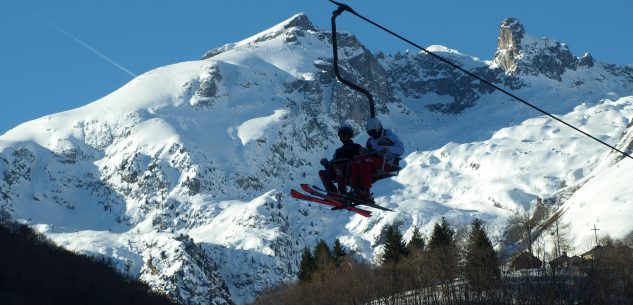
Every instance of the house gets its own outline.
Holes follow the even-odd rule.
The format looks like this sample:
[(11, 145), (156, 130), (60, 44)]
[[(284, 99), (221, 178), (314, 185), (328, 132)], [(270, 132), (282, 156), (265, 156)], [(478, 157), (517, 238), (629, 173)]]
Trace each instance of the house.
[(633, 259), (633, 249), (627, 246), (623, 245), (615, 245), (610, 244), (602, 246), (598, 245), (589, 251), (581, 255), (581, 258), (588, 260), (604, 260), (602, 259), (610, 260)]
[(570, 257), (568, 264), (571, 266), (579, 268), (585, 265), (587, 261), (579, 256), (575, 255), (575, 256)]
[(571, 257), (567, 256), (567, 255), (566, 251), (561, 256), (549, 262), (550, 268), (553, 269), (567, 269), (571, 267), (575, 267), (578, 268), (582, 267), (586, 264), (587, 260), (584, 259), (579, 256), (576, 255)]
[(543, 265), (542, 261), (533, 255), (527, 252), (521, 252), (512, 258), (510, 265), (510, 270), (516, 271), (526, 269), (530, 269), (539, 268)]
[(570, 257), (568, 257), (566, 252), (565, 252), (559, 257), (554, 259), (549, 262), (550, 268), (555, 269), (568, 268), (570, 264)]

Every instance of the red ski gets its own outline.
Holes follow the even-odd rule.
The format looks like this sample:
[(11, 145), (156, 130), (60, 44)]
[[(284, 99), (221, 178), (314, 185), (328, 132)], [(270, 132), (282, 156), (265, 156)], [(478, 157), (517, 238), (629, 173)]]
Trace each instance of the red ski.
[(311, 186), (307, 184), (301, 184), (301, 188), (305, 191), (310, 194), (341, 203), (341, 206), (332, 208), (334, 210), (340, 209), (344, 209), (347, 207), (354, 207), (360, 205), (362, 205), (386, 211), (390, 211), (393, 212), (393, 210), (385, 207), (380, 206), (372, 202), (360, 202), (355, 198), (337, 193), (330, 192), (319, 188), (315, 186)]
[(315, 197), (308, 195), (302, 193), (293, 189), (292, 189), (290, 193), (292, 198), (303, 200), (314, 202), (331, 206), (335, 208), (342, 209), (346, 209), (353, 212), (357, 213), (365, 217), (371, 217), (371, 212), (369, 211), (353, 207), (347, 207), (342, 203), (332, 199), (328, 198), (323, 198)]

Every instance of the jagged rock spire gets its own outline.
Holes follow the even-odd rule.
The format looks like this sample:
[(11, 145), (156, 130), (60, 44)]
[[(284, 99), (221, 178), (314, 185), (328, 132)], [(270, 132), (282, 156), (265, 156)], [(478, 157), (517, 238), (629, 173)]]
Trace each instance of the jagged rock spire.
[(515, 18), (507, 18), (502, 21), (499, 31), (498, 45), (494, 60), (495, 64), (506, 72), (514, 71), (516, 68), (516, 63), (515, 59), (519, 54), (521, 50), (521, 41), (525, 35), (525, 30), (522, 24)]
[[(501, 24), (499, 32), (498, 43), (498, 47), (491, 65), (492, 68), (499, 68), (504, 71), (507, 75), (515, 75), (520, 74), (537, 76), (541, 75), (551, 79), (561, 81), (564, 73), (568, 70), (576, 70), (579, 65), (579, 60), (574, 56), (566, 45), (550, 38), (536, 38), (526, 33), (522, 24), (515, 18), (505, 18)], [(591, 66), (592, 60), (587, 57), (585, 65)]]
[(585, 53), (579, 60), (579, 65), (585, 67), (589, 67), (589, 68), (594, 66), (594, 60), (593, 56), (589, 53)]

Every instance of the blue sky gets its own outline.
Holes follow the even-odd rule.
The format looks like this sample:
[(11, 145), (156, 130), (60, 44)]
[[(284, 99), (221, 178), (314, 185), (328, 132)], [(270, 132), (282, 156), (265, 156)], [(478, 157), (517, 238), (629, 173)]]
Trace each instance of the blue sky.
[[(76, 108), (96, 100), (119, 88), (132, 79), (131, 74), (139, 75), (157, 67), (179, 62), (199, 59), (207, 50), (246, 38), (278, 23), (298, 12), (305, 12), (317, 27), (329, 29), (329, 20), (334, 6), (326, 0), (267, 0), (220, 1), (184, 0), (179, 1), (119, 0), (100, 1), (92, 0), (2, 0), (0, 6), (0, 134), (23, 122), (49, 114)], [(495, 52), (498, 26), (504, 17), (518, 17), (529, 33), (536, 36), (547, 36), (568, 44), (575, 56), (589, 51), (597, 60), (621, 64), (633, 64), (633, 42), (631, 38), (633, 2), (616, 0), (588, 1), (537, 0), (529, 1), (449, 1), (395, 0), (391, 1), (343, 0), (361, 14), (424, 46), (440, 44), (483, 59), (490, 59)], [(393, 53), (411, 48), (346, 13), (338, 23), (339, 30), (355, 33), (369, 49)]]

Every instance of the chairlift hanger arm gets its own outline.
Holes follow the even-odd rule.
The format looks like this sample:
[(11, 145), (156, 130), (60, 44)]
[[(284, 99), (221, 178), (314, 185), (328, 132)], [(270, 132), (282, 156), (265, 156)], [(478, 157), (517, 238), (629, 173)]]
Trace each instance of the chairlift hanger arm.
[(331, 22), (332, 32), (333, 59), (333, 63), (335, 75), (338, 80), (342, 83), (355, 90), (365, 95), (369, 101), (370, 117), (373, 118), (375, 117), (375, 104), (372, 96), (369, 91), (359, 85), (345, 79), (340, 75), (338, 64), (338, 53), (336, 29), (336, 18), (344, 11), (354, 12), (349, 6), (330, 0), (331, 2), (335, 3), (338, 7), (332, 14)]

